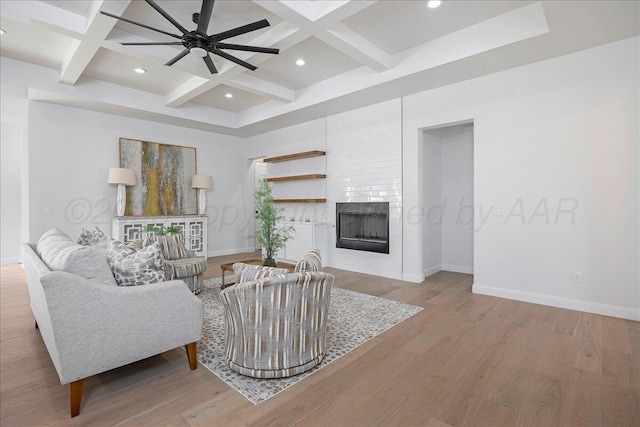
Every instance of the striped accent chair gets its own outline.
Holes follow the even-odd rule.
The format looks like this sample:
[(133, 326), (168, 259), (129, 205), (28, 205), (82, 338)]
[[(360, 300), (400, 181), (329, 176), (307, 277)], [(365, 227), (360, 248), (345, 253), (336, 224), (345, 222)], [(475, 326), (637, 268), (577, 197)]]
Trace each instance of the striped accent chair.
[(226, 347), (226, 360), (231, 369), (241, 374), (256, 378), (279, 378), (293, 376), (309, 370), (320, 363), (325, 356), (328, 314), (331, 290), (334, 278), (333, 274), (320, 272), (302, 272), (274, 276), (252, 281), (240, 283), (222, 290), (220, 296), (225, 309), (227, 334)]
[(207, 268), (207, 259), (204, 257), (196, 257), (193, 252), (187, 249), (184, 244), (182, 234), (176, 235), (151, 236), (144, 240), (144, 247), (158, 240), (164, 260), (163, 263), (165, 274), (165, 280), (170, 280), (179, 279), (184, 281), (193, 293), (197, 295), (201, 292), (203, 281), (203, 275)]
[(259, 265), (255, 265), (238, 262), (239, 263), (234, 263), (232, 267), (236, 278), (236, 283), (239, 283), (256, 280), (277, 275), (289, 274), (289, 270), (285, 268), (270, 267)]
[(322, 260), (318, 249), (313, 249), (307, 253), (304, 258), (299, 261), (294, 268), (294, 272), (321, 271), (322, 269)]

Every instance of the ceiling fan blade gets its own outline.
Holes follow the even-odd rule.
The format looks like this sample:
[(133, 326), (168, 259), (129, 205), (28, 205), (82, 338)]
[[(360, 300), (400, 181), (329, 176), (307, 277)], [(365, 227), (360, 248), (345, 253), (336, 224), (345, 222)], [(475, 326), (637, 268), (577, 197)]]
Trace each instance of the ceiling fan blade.
[(211, 73), (211, 74), (215, 74), (218, 72), (209, 54), (207, 54), (203, 59), (208, 68)]
[(253, 23), (242, 26), (210, 36), (214, 38), (219, 41), (236, 36), (257, 30), (266, 27), (270, 26), (269, 22), (265, 19), (261, 20)]
[(121, 17), (102, 11), (100, 13), (107, 16), (129, 23), (148, 29), (154, 31), (179, 39), (182, 37), (159, 29), (157, 29), (149, 26), (126, 18)]
[(211, 50), (211, 52), (219, 56), (235, 63), (249, 69), (253, 71), (257, 69), (257, 67), (240, 59), (233, 56), (227, 53), (216, 48), (215, 48)]
[(119, 43), (122, 45), (183, 45), (183, 43), (181, 42), (129, 42), (125, 43)]
[(212, 11), (214, 4), (214, 0), (203, 0), (200, 15), (198, 22), (198, 26), (197, 30), (203, 33), (206, 33), (211, 17)]
[(181, 59), (188, 54), (189, 54), (190, 50), (188, 49), (184, 49), (183, 51), (170, 60), (165, 64), (163, 65), (170, 66), (172, 65)]
[(186, 34), (188, 31), (181, 25), (163, 9), (152, 0), (144, 0), (166, 19), (170, 22), (184, 34)]
[(280, 49), (272, 48), (258, 47), (252, 46), (242, 45), (223, 43), (218, 43), (217, 46), (220, 49), (226, 49), (243, 51), (263, 53), (274, 54), (278, 54)]

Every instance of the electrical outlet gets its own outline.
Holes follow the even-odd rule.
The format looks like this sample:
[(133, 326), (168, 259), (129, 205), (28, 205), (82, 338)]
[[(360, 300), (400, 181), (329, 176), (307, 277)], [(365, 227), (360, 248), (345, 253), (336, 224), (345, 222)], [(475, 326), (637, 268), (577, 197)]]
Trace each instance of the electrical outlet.
[(574, 271), (572, 275), (572, 279), (574, 283), (581, 283), (582, 281), (582, 277), (581, 272), (577, 271)]
[(52, 208), (45, 208), (44, 212), (46, 216), (47, 215), (52, 215)]

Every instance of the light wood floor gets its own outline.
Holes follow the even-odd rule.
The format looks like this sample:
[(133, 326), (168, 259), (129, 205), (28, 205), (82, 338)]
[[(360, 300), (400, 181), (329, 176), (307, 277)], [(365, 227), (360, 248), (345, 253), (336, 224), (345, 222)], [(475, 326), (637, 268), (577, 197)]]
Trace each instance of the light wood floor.
[[(328, 268), (336, 276), (335, 286), (424, 307), (422, 311), (273, 398), (255, 406), (203, 367), (190, 372), (184, 351), (176, 350), (87, 379), (80, 416), (71, 420), (68, 413), (68, 387), (61, 384), (32, 317), (24, 274), (20, 265), (1, 266), (1, 331), (0, 425), (5, 426), (67, 425), (222, 426), (250, 425), (351, 426), (391, 425), (395, 426), (500, 425), (577, 426), (581, 425), (640, 426), (640, 323), (631, 321), (471, 294), (472, 275), (440, 272), (420, 285)], [(210, 258), (207, 278), (219, 276), (221, 263), (254, 257), (254, 253)]]

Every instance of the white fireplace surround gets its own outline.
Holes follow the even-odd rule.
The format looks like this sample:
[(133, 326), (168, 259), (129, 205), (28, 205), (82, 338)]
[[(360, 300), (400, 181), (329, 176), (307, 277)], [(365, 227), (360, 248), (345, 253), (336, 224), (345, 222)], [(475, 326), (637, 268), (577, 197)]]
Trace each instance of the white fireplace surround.
[[(396, 99), (327, 118), (327, 219), (333, 226), (329, 238), (328, 263), (333, 267), (398, 279), (402, 279), (402, 162), (401, 99)], [(340, 202), (389, 202), (389, 254), (350, 250), (336, 247), (336, 204)]]

